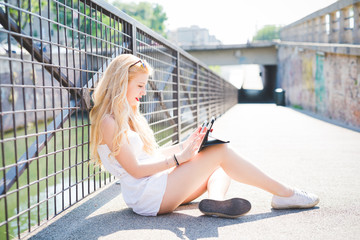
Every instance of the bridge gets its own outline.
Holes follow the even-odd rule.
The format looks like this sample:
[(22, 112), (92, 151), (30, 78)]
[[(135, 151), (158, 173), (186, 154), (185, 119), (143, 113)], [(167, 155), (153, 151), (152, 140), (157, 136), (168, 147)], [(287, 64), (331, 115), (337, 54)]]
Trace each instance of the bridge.
[[(308, 237), (327, 238), (351, 238), (359, 233), (358, 223), (359, 209), (356, 202), (360, 195), (352, 190), (358, 186), (360, 111), (359, 28), (360, 1), (341, 0), (283, 28), (280, 41), (187, 49), (181, 49), (103, 0), (49, 1), (47, 6), (43, 1), (0, 2), (0, 35), (2, 42), (0, 53), (0, 234), (0, 239), (32, 239), (71, 237), (77, 232), (76, 238), (119, 238), (132, 236), (156, 239), (160, 237), (181, 238), (231, 237), (234, 230), (242, 232), (250, 238), (256, 238), (260, 228), (278, 238), (285, 232), (284, 239)], [(317, 192), (322, 200), (320, 207), (307, 211), (272, 212), (267, 205), (269, 195), (254, 195), (253, 189), (237, 184), (238, 190), (230, 190), (229, 195), (249, 198), (255, 205), (252, 214), (235, 221), (205, 218), (199, 215), (196, 203), (180, 208), (178, 212), (154, 219), (137, 217), (125, 207), (121, 199), (121, 188), (110, 174), (90, 164), (88, 114), (92, 106), (91, 93), (113, 57), (123, 53), (130, 53), (146, 60), (155, 68), (141, 110), (153, 130), (159, 145), (164, 146), (180, 142), (200, 123), (211, 116), (220, 116), (218, 130), (238, 148), (253, 157), (255, 161), (291, 184)], [(222, 77), (210, 70), (207, 65), (250, 64), (263, 65), (264, 94), (273, 102), (272, 94), (275, 88), (283, 88), (285, 107), (273, 104), (257, 105), (237, 104), (247, 96)], [(221, 56), (217, 63), (211, 54)], [(339, 176), (338, 185), (334, 184), (334, 176)], [(120, 227), (113, 222), (108, 220), (122, 221)], [(155, 235), (147, 229), (157, 228)], [(74, 216), (79, 220), (76, 225), (73, 221)], [(309, 231), (303, 233), (296, 226)], [(309, 218), (313, 219), (310, 225), (306, 224)], [(205, 223), (207, 231), (202, 227), (200, 223)]]
[(222, 66), (244, 64), (272, 65), (277, 65), (277, 45), (278, 45), (276, 41), (266, 41), (264, 42), (257, 42), (244, 44), (232, 45), (221, 45), (199, 46), (184, 46), (183, 49), (192, 55), (206, 64), (210, 66), (215, 65)]
[(185, 46), (183, 49), (209, 66), (228, 66), (252, 64), (256, 64), (261, 66), (261, 74), (260, 72), (263, 88), (262, 90), (252, 90), (240, 88), (238, 94), (238, 102), (274, 102), (274, 94), (275, 88), (280, 87), (280, 84), (276, 82), (278, 59), (277, 61), (278, 53), (277, 48), (278, 50), (279, 41), (266, 41), (262, 42), (256, 42), (244, 44), (232, 45), (221, 45), (199, 46)]

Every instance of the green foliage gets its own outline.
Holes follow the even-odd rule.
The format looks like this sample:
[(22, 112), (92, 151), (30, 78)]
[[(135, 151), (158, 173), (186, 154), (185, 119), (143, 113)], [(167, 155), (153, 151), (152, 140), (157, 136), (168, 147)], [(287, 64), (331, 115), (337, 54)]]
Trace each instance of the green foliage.
[(303, 110), (303, 107), (300, 105), (295, 104), (291, 106), (294, 107), (292, 108)]
[(219, 65), (215, 65), (213, 66), (209, 66), (209, 69), (216, 73), (220, 75), (221, 71), (221, 67)]
[[(111, 21), (109, 17), (105, 14), (92, 8), (92, 9), (82, 1), (78, 0), (71, 1), (61, 0), (56, 1), (38, 0), (28, 0), (24, 1), (12, 0), (8, 0), (12, 5), (24, 10), (23, 12), (11, 7), (7, 8), (11, 18), (21, 29), (21, 30), (35, 37), (39, 37), (38, 28), (33, 24), (39, 24), (40, 20), (36, 15), (42, 15), (46, 14), (48, 8), (50, 11), (48, 18), (53, 21), (51, 32), (59, 32), (59, 36), (67, 36), (69, 45), (72, 45), (72, 38), (74, 38), (75, 47), (85, 48), (85, 41), (90, 47), (89, 38), (86, 38), (86, 35), (96, 36), (100, 38), (105, 39), (110, 42), (117, 43), (121, 41), (121, 36), (115, 32), (116, 30), (121, 31), (122, 26), (119, 22)], [(97, 46), (106, 48), (106, 42), (98, 41)], [(95, 47), (95, 41), (92, 41), (93, 47)], [(26, 12), (30, 12), (36, 14), (32, 15)], [(32, 28), (28, 27), (32, 24)]]
[[(53, 31), (59, 31), (60, 35), (64, 35), (65, 31), (68, 38), (68, 44), (72, 46), (72, 38), (74, 38), (75, 47), (84, 48), (86, 43), (88, 46), (93, 45), (93, 47), (99, 47), (107, 48), (108, 46), (106, 42), (102, 41), (95, 41), (92, 39), (85, 36), (88, 35), (95, 36), (113, 43), (119, 43), (122, 38), (116, 31), (121, 31), (122, 25), (118, 22), (112, 20), (105, 14), (95, 10), (93, 7), (91, 10), (89, 6), (80, 1), (70, 1), (60, 0), (57, 2), (50, 1), (50, 7), (52, 14), (52, 20), (54, 20)], [(73, 31), (72, 28), (79, 31)], [(71, 28), (62, 27), (67, 26)]]
[[(73, 27), (81, 32), (89, 34), (93, 34), (95, 37), (95, 33), (97, 24), (95, 23), (90, 24), (90, 18), (84, 18), (87, 16), (95, 17), (96, 13), (98, 19), (101, 19), (100, 13), (95, 11), (93, 8), (91, 13), (90, 8), (82, 2), (77, 1), (73, 3), (69, 1), (59, 0), (59, 3), (54, 2), (50, 2), (51, 7), (52, 15), (55, 19), (53, 19), (56, 23), (53, 24), (54, 30), (61, 29), (63, 29), (62, 25), (70, 27)], [(70, 10), (71, 7), (76, 10), (79, 9), (79, 13)], [(70, 30), (70, 36), (71, 38), (73, 33)], [(105, 23), (105, 25), (108, 25), (108, 19)], [(66, 5), (70, 8), (65, 8)]]
[(263, 29), (258, 30), (254, 37), (253, 36), (253, 41), (260, 40), (269, 40), (280, 39), (280, 31), (281, 27), (280, 26), (272, 25), (267, 25), (262, 28)]
[[(9, 2), (10, 4), (18, 7), (21, 9), (34, 13), (39, 14), (40, 9), (40, 5), (42, 9), (46, 5), (46, 1), (33, 0), (21, 1), (10, 0)], [(17, 25), (21, 27), (21, 29), (24, 29), (30, 21), (30, 15), (24, 12), (25, 11), (20, 11), (16, 9), (9, 7), (8, 9), (10, 16), (17, 24)]]
[(162, 6), (158, 4), (155, 4), (147, 2), (139, 2), (138, 4), (134, 3), (123, 3), (118, 0), (113, 1), (113, 5), (121, 10), (127, 14), (158, 33), (166, 37), (165, 30), (165, 24), (164, 24), (167, 19), (166, 13), (164, 11)]

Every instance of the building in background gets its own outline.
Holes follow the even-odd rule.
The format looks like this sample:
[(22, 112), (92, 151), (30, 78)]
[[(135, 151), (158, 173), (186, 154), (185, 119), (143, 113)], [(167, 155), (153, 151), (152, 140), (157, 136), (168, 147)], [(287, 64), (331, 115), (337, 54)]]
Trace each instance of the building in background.
[(178, 45), (179, 46), (189, 46), (210, 45), (217, 45), (222, 44), (220, 40), (219, 40), (213, 35), (209, 35), (209, 30), (205, 28), (201, 28), (198, 26), (194, 25), (189, 28), (190, 27), (186, 27), (178, 28), (178, 29), (174, 31), (170, 31), (167, 33), (168, 39), (169, 41)]
[[(234, 65), (228, 66), (221, 66), (217, 72), (221, 76), (238, 88), (250, 89), (259, 90), (263, 89), (263, 84), (260, 73), (261, 71), (259, 65), (239, 65), (234, 61)], [(184, 27), (176, 29), (178, 30), (168, 32), (167, 35), (169, 41), (176, 44), (181, 47), (190, 46), (200, 46), (219, 45), (223, 43), (213, 35), (209, 35), (209, 30), (205, 28), (201, 28), (198, 26), (194, 25), (190, 27)]]

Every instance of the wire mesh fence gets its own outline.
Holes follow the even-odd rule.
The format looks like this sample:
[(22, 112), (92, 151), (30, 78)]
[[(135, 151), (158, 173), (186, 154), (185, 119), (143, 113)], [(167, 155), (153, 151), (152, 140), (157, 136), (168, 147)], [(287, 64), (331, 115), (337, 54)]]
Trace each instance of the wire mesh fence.
[(105, 2), (100, 0), (0, 0), (0, 148), (0, 239), (22, 238), (74, 204), (114, 180), (111, 175), (89, 164), (89, 123), (88, 114), (91, 108), (91, 92), (112, 58), (122, 53), (130, 53), (148, 61), (154, 69), (153, 75), (149, 81), (147, 94), (142, 100), (141, 110), (151, 126), (160, 145), (173, 144), (182, 140), (203, 120), (213, 115), (218, 116), (237, 103), (237, 89), (214, 73), (193, 57), (155, 33)]

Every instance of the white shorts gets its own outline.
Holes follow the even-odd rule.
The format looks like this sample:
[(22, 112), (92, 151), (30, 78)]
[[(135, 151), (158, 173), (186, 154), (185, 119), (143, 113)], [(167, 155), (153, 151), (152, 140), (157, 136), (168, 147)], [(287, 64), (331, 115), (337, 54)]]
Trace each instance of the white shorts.
[(135, 179), (129, 175), (121, 179), (122, 191), (124, 200), (128, 206), (128, 207), (132, 208), (134, 212), (140, 215), (147, 216), (155, 216), (158, 214), (167, 185), (168, 171), (163, 171), (152, 176), (139, 179)]

